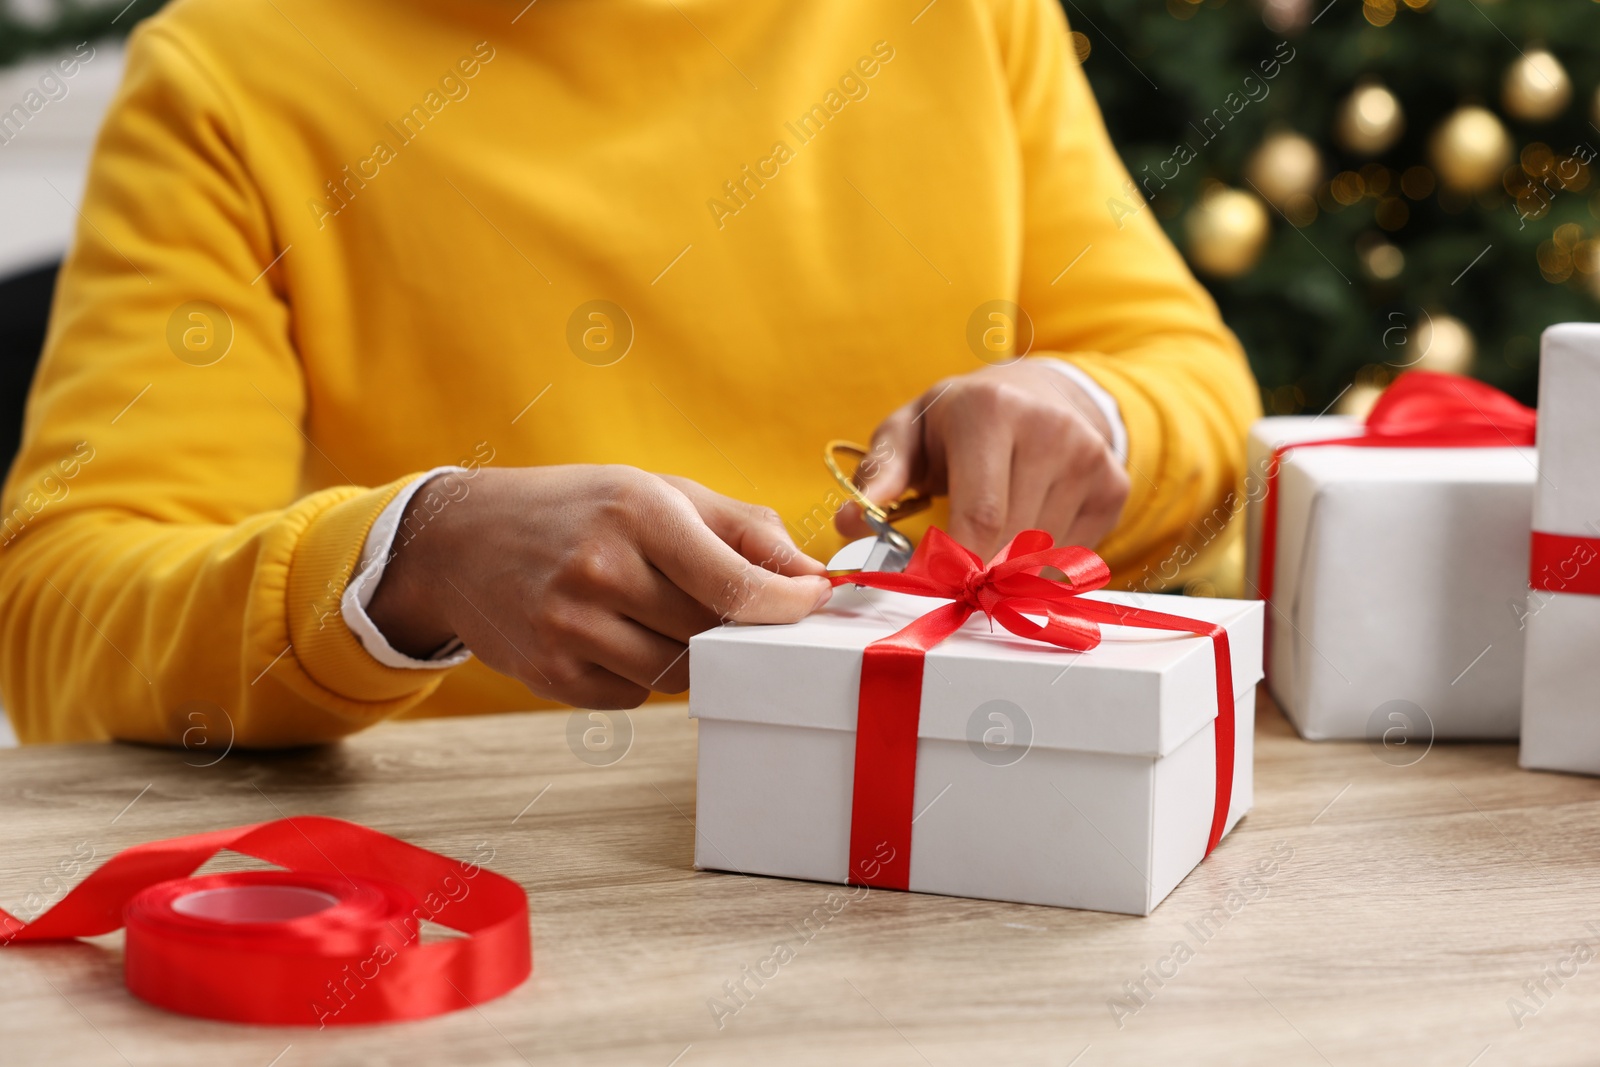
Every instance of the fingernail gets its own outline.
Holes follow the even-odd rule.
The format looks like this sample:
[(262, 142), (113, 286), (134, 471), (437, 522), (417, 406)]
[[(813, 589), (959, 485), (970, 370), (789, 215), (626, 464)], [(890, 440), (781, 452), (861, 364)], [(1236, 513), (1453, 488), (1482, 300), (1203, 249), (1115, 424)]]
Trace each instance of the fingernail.
[(814, 612), (819, 609), (829, 601), (833, 594), (833, 588), (831, 583), (825, 584), (820, 594), (810, 610)]

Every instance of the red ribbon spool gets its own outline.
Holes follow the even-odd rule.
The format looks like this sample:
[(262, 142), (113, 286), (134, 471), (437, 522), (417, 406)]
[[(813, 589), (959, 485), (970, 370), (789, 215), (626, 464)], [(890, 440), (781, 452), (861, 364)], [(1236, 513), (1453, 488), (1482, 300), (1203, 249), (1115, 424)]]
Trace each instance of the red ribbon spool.
[[(421, 849), (356, 824), (323, 817), (301, 817), (136, 845), (111, 858), (35, 922), (27, 925), (0, 910), (0, 943), (90, 937), (126, 926), (125, 979), (131, 993), (159, 1007), (180, 1013), (235, 1022), (319, 1027), (419, 1019), (481, 1003), (507, 993), (527, 978), (532, 966), (526, 892), (514, 882), (484, 868)], [(187, 877), (223, 848), (289, 868)], [(420, 939), (425, 920), (471, 936), (424, 943)]]

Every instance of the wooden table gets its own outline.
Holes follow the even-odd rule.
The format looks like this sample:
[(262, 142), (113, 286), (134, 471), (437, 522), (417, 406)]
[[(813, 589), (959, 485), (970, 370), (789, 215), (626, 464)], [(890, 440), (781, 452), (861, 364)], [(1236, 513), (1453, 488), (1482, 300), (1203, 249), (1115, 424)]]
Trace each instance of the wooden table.
[[(1270, 703), (1259, 708), (1256, 810), (1149, 919), (877, 891), (847, 905), (803, 942), (794, 929), (824, 903), (829, 886), (693, 871), (695, 725), (671, 704), (632, 712), (633, 742), (625, 757), (604, 767), (581, 762), (567, 743), (569, 715), (553, 713), (385, 725), (334, 747), (271, 757), (202, 749), (171, 751), (128, 746), (47, 746), (0, 753), (0, 904), (15, 909), (73, 854), (102, 858), (135, 842), (306, 812), (346, 817), (463, 859), (493, 848), (492, 866), (529, 890), (537, 966), (530, 982), (499, 1002), (416, 1024), (326, 1031), (241, 1027), (171, 1016), (132, 999), (120, 983), (120, 938), (0, 950), (0, 1064), (617, 1064), (694, 1067), (708, 1063), (835, 1064), (1338, 1064), (1469, 1065), (1595, 1063), (1600, 1050), (1600, 781), (1519, 771), (1514, 745), (1439, 745), (1406, 767), (1362, 744), (1301, 743)], [(796, 955), (719, 1025), (710, 1005), (782, 940)]]

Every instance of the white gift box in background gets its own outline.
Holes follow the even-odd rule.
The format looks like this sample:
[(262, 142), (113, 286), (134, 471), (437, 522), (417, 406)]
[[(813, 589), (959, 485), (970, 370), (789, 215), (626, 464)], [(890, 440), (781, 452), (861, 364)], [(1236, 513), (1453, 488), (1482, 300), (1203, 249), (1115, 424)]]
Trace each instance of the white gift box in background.
[[(1526, 671), (1523, 689), (1521, 763), (1522, 767), (1600, 774), (1600, 596), (1535, 588), (1526, 592)], [(1552, 327), (1543, 334), (1539, 392), (1538, 448), (1541, 477), (1534, 493), (1532, 529), (1538, 532), (1582, 538), (1600, 538), (1600, 324), (1571, 323)], [(1539, 585), (1563, 585), (1563, 576), (1593, 585), (1600, 562), (1591, 551), (1578, 550)]]
[[(1078, 654), (1014, 637), (977, 615), (926, 655), (917, 752), (910, 885), (913, 891), (1146, 915), (1202, 860), (1213, 816), (1216, 781), (1214, 730), (1217, 700), (1212, 640), (1188, 634), (1106, 625), (1100, 647)], [(723, 626), (692, 638), (690, 714), (699, 720), (696, 863), (697, 867), (836, 883), (846, 882), (853, 796), (855, 731), (863, 649), (945, 602), (941, 600), (842, 586), (825, 608), (794, 626)], [(1260, 676), (1262, 606), (1259, 602), (1096, 593), (1095, 598), (1221, 623), (1229, 634), (1236, 702), (1235, 766), (1228, 829), (1252, 803), (1254, 692)]]
[[(1284, 455), (1278, 479), (1277, 556), (1269, 624), (1267, 686), (1303, 737), (1314, 740), (1363, 738), (1392, 725), (1387, 713), (1401, 700), (1423, 712), (1414, 729), (1440, 739), (1515, 738), (1519, 731), (1523, 660), (1520, 609), (1526, 591), (1529, 525), (1537, 466), (1532, 448), (1375, 448), (1329, 445), (1292, 450)], [(1362, 422), (1345, 416), (1263, 418), (1249, 432), (1248, 455), (1252, 478), (1264, 478), (1275, 446), (1364, 434)], [(1263, 507), (1259, 483), (1252, 494), (1247, 518), (1247, 575), (1253, 587), (1259, 582)]]

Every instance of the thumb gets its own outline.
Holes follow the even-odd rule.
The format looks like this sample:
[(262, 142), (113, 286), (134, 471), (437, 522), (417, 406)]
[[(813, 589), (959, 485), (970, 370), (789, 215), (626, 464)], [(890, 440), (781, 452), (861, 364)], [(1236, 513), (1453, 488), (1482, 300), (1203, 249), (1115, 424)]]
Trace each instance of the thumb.
[(833, 591), (822, 564), (797, 550), (775, 511), (728, 498), (687, 479), (666, 476), (662, 479), (677, 489), (692, 511), (683, 517), (683, 527), (675, 536), (662, 533), (669, 522), (647, 526), (651, 560), (673, 583), (726, 620), (760, 623), (788, 623), (798, 621), (828, 601)]
[[(890, 414), (874, 431), (871, 446), (856, 470), (856, 481), (868, 499), (879, 504), (897, 499), (908, 487), (921, 455), (922, 441), (913, 403), (905, 405)], [(860, 506), (851, 500), (837, 514), (835, 523), (839, 532), (849, 537), (870, 536), (873, 532), (864, 520)]]
[(727, 497), (691, 482), (688, 489), (670, 478), (688, 496), (705, 523), (719, 538), (746, 560), (768, 571), (787, 576), (824, 575), (827, 571), (822, 563), (804, 553), (796, 544), (778, 512), (771, 508)]
[(726, 620), (749, 623), (796, 623), (825, 604), (832, 596), (832, 583), (821, 575), (787, 576), (774, 573), (753, 564), (746, 564), (739, 573), (730, 578), (718, 600), (721, 615)]

